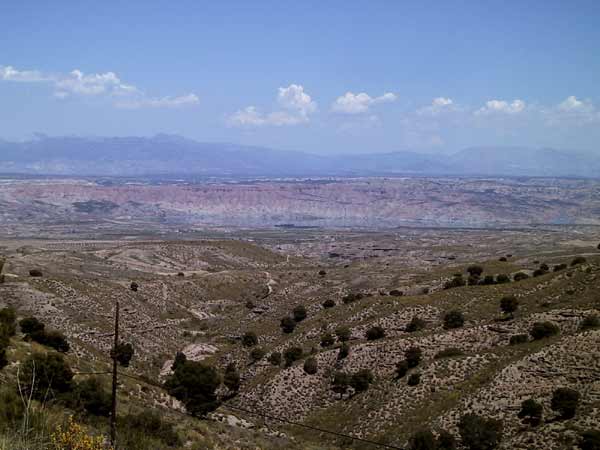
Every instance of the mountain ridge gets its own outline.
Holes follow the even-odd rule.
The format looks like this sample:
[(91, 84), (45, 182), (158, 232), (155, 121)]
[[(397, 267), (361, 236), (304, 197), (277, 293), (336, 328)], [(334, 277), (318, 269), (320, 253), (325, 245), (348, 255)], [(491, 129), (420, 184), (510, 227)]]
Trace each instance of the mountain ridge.
[(41, 135), (30, 141), (12, 142), (0, 139), (0, 173), (13, 173), (55, 175), (106, 175), (128, 176), (157, 175), (268, 176), (363, 176), (420, 174), (429, 175), (538, 176), (600, 178), (600, 156), (571, 151), (543, 148), (484, 146), (466, 148), (450, 155), (426, 154), (408, 151), (354, 154), (322, 155), (297, 151), (284, 151), (265, 147), (244, 145), (232, 143), (202, 142), (176, 135), (159, 134), (152, 137), (89, 137), (67, 136), (50, 137)]

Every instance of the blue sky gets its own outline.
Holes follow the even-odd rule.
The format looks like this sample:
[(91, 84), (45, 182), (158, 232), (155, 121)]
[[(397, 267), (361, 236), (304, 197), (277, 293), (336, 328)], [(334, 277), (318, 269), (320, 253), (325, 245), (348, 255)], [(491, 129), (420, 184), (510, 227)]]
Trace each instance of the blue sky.
[(321, 153), (401, 151), (453, 152), (472, 145), (500, 145), (547, 146), (600, 153), (600, 2), (596, 1), (289, 1), (136, 1), (117, 2), (51, 1), (0, 2), (0, 138), (24, 139), (38, 132), (54, 135), (149, 135), (172, 132), (203, 141), (223, 141)]

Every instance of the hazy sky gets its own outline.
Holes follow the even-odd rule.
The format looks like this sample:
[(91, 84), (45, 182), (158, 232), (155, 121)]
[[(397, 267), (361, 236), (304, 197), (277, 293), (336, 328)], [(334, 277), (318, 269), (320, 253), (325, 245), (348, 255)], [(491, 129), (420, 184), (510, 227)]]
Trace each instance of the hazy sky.
[(197, 1), (25, 1), (0, 1), (0, 138), (25, 139), (34, 133), (96, 135), (149, 135), (172, 132), (203, 141), (223, 141), (321, 153), (394, 151), (401, 150), (452, 152), (471, 145), (512, 145), (543, 146), (600, 152), (600, 1), (351, 1)]

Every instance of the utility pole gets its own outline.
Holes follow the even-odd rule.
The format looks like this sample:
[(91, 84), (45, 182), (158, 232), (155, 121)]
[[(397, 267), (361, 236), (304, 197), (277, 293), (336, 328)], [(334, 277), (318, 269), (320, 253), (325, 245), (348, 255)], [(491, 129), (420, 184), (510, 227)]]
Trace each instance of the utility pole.
[(118, 333), (119, 329), (119, 300), (116, 301), (115, 315), (114, 338), (114, 345), (111, 354), (113, 361), (112, 384), (112, 403), (111, 408), (110, 431), (110, 440), (112, 448), (116, 450), (116, 422), (117, 400), (117, 356), (116, 352), (119, 341), (119, 337)]

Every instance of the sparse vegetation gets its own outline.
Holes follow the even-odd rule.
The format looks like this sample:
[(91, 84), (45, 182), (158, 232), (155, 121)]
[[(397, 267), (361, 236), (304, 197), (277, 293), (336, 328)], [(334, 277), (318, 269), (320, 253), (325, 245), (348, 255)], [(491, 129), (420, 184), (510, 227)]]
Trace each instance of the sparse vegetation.
[(547, 322), (537, 322), (533, 324), (530, 334), (534, 340), (537, 340), (553, 336), (559, 334), (560, 330), (558, 326), (555, 323), (546, 321)]
[(434, 359), (439, 359), (456, 357), (465, 355), (464, 354), (464, 353), (461, 349), (457, 348), (450, 347), (440, 351), (435, 354)]
[(363, 392), (367, 390), (374, 379), (372, 372), (368, 369), (361, 369), (352, 375), (349, 382), (350, 386), (358, 393)]

